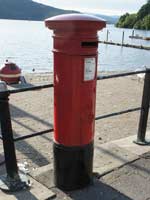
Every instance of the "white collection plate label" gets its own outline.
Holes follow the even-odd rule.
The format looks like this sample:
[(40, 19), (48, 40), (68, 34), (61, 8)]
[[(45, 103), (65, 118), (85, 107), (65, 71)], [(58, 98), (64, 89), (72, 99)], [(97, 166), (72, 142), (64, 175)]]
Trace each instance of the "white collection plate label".
[(84, 81), (94, 80), (95, 76), (96, 66), (96, 58), (92, 57), (94, 58), (85, 58), (84, 61)]

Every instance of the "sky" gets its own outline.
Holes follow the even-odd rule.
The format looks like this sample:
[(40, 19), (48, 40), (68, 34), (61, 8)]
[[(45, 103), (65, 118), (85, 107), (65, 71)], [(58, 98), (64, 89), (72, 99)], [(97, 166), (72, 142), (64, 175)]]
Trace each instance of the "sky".
[(94, 13), (110, 15), (121, 15), (127, 12), (132, 13), (137, 12), (142, 5), (146, 3), (146, 0), (34, 0), (34, 1), (42, 3), (58, 8), (64, 9), (75, 10), (83, 12), (87, 12)]

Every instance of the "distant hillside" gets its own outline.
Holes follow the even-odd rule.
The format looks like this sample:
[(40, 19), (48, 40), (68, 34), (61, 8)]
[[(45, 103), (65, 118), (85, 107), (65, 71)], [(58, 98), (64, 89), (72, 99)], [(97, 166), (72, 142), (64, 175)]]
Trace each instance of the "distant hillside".
[[(49, 17), (61, 14), (74, 13), (79, 13), (78, 11), (68, 10), (64, 10), (56, 8), (42, 4), (35, 2), (31, 0), (0, 0), (0, 19), (9, 19), (28, 20), (34, 20), (38, 21), (43, 20)], [(109, 23), (114, 24), (118, 21), (119, 17), (117, 16), (109, 16), (98, 14), (88, 13), (104, 19)]]
[(110, 16), (99, 14), (93, 14), (96, 16), (102, 18), (108, 22), (106, 23), (112, 24), (116, 24), (119, 19), (119, 16)]
[(3, 19), (11, 19), (30, 20), (43, 20), (46, 18), (60, 14), (74, 13), (76, 12), (77, 14), (77, 11), (65, 10), (59, 9), (49, 6), (44, 5), (39, 3), (34, 2), (31, 0), (0, 0), (0, 18)]
[(121, 16), (119, 20), (116, 25), (117, 27), (124, 28), (133, 28), (137, 29), (150, 30), (150, 0), (148, 0), (147, 3), (142, 6), (138, 12), (139, 13), (133, 14), (131, 14), (127, 13)]

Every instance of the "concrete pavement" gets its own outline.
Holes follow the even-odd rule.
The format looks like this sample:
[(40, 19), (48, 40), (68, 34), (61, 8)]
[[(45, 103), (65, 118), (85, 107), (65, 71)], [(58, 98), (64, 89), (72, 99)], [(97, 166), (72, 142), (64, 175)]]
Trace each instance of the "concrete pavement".
[[(53, 165), (51, 164), (38, 168), (35, 170), (30, 172), (30, 178), (33, 183), (31, 190), (27, 191), (20, 192), (16, 194), (6, 194), (1, 191), (0, 194), (0, 200), (13, 200), (18, 199), (22, 200), (26, 199), (31, 200), (45, 200), (49, 199), (60, 200), (121, 200), (150, 200), (150, 146), (139, 146), (133, 143), (133, 140), (136, 139), (136, 136), (131, 136), (126, 138), (114, 141), (97, 146), (95, 146), (94, 159), (94, 180), (92, 184), (81, 190), (74, 191), (66, 193), (56, 188), (53, 183)], [(149, 132), (146, 134), (149, 135)]]

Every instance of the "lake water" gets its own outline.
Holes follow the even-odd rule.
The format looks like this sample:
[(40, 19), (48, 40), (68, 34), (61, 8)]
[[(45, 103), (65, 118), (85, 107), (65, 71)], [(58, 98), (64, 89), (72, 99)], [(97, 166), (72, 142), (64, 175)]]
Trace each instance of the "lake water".
[[(2, 66), (6, 59), (8, 59), (18, 64), (22, 68), (24, 72), (32, 72), (33, 67), (36, 72), (53, 72), (53, 58), (52, 49), (53, 45), (52, 32), (45, 28), (44, 22), (27, 21), (11, 20), (0, 20), (0, 66)], [(107, 45), (103, 44), (99, 44), (99, 54), (98, 69), (101, 71), (125, 71), (130, 70), (141, 69), (145, 66), (150, 67), (150, 51), (136, 49), (130, 48)], [(109, 40), (116, 42), (121, 42), (122, 35), (122, 31), (125, 30), (125, 38), (124, 43), (138, 44), (139, 45), (150, 46), (150, 41), (138, 40), (128, 38), (132, 33), (132, 29), (120, 29), (116, 28), (112, 25), (109, 25), (99, 33), (100, 40), (106, 40), (106, 36), (107, 28), (109, 31)], [(150, 36), (150, 31), (140, 31), (136, 30), (135, 33), (144, 36)]]

